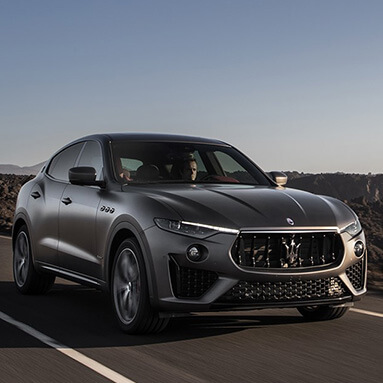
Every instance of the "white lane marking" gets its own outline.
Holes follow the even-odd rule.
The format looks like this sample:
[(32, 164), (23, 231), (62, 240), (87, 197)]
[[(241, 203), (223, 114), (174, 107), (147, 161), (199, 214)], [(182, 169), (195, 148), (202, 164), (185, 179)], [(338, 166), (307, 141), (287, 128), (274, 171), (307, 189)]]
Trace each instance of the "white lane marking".
[(355, 308), (351, 308), (350, 311), (356, 312), (362, 314), (376, 317), (383, 318), (383, 314), (365, 310)]
[(0, 238), (6, 239), (10, 239), (11, 241), (12, 237), (8, 236), (10, 237), (6, 236), (0, 235)]
[(0, 311), (0, 319), (16, 327), (31, 336), (37, 339), (43, 343), (53, 348), (78, 362), (108, 379), (114, 382), (119, 383), (135, 383), (135, 382), (112, 370), (98, 362), (73, 349), (61, 344), (54, 339), (46, 335), (23, 323), (16, 320), (4, 313)]

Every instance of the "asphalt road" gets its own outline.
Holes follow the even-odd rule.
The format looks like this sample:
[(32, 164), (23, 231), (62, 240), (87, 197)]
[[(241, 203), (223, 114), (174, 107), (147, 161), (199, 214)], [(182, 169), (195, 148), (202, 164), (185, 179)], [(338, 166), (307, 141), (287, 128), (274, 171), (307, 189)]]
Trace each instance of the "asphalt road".
[[(354, 307), (371, 313), (351, 311), (344, 317), (334, 321), (310, 323), (304, 322), (295, 309), (254, 311), (239, 313), (202, 314), (174, 320), (162, 334), (147, 336), (129, 336), (122, 333), (115, 324), (109, 300), (106, 294), (58, 279), (51, 292), (44, 296), (21, 296), (13, 285), (11, 267), (11, 240), (0, 236), (0, 314), (17, 322), (12, 324), (0, 318), (0, 382), (83, 382), (109, 382), (109, 379), (93, 369), (94, 365), (106, 368), (106, 376), (114, 372), (120, 374), (114, 381), (140, 382), (236, 382), (295, 382), (327, 382), (379, 382), (383, 382), (383, 316), (374, 316), (383, 313), (383, 293), (370, 293)], [(88, 359), (88, 367), (60, 352), (61, 346), (56, 349), (51, 347), (17, 327), (17, 324), (28, 325), (28, 331), (37, 331), (64, 345), (72, 352)]]

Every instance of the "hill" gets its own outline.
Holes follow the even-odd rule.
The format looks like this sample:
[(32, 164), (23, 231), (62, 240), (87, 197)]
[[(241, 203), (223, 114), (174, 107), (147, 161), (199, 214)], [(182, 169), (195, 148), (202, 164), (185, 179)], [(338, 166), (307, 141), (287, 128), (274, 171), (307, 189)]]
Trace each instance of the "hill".
[(20, 167), (20, 166), (8, 164), (0, 164), (0, 174), (4, 174), (23, 175), (36, 175), (41, 169), (45, 163), (46, 162), (43, 162), (38, 164), (31, 166)]
[(308, 174), (310, 175), (295, 173), (287, 173), (289, 177), (288, 187), (309, 191), (317, 194), (328, 195), (346, 201), (350, 201), (362, 197), (369, 203), (379, 202), (383, 202), (383, 174), (372, 175), (352, 174), (334, 173), (336, 174)]

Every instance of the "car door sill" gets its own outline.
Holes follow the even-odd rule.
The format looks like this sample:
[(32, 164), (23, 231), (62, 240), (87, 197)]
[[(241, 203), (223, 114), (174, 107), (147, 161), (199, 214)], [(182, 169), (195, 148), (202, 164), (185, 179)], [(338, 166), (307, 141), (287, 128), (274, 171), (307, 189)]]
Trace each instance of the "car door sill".
[(75, 273), (52, 266), (48, 265), (40, 265), (41, 268), (45, 270), (53, 273), (66, 279), (68, 279), (81, 284), (85, 284), (90, 285), (96, 287), (101, 287), (101, 283), (99, 281), (91, 279)]

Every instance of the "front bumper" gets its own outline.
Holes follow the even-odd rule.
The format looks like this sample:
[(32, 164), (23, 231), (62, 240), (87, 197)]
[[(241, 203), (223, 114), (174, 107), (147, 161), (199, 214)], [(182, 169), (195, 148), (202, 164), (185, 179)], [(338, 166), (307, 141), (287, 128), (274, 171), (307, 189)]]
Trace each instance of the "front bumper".
[[(231, 250), (236, 239), (235, 235), (221, 233), (204, 240), (197, 239), (167, 232), (156, 227), (152, 227), (144, 233), (144, 240), (147, 245), (146, 252), (148, 267), (150, 297), (153, 307), (160, 311), (182, 312), (277, 307), (292, 307), (314, 305), (339, 305), (358, 300), (366, 292), (367, 252), (360, 258), (355, 256), (353, 249), (357, 240), (365, 241), (363, 232), (353, 239), (346, 233), (340, 234), (344, 249), (341, 260), (331, 265), (308, 267), (295, 267), (284, 269), (252, 269), (239, 267), (232, 259)], [(191, 262), (186, 255), (186, 250), (192, 245), (197, 245), (206, 250), (206, 256), (201, 262)]]

